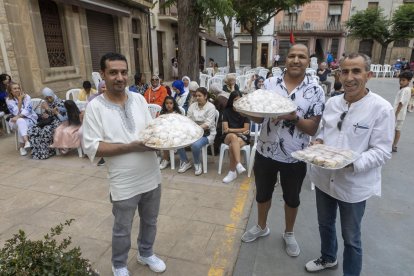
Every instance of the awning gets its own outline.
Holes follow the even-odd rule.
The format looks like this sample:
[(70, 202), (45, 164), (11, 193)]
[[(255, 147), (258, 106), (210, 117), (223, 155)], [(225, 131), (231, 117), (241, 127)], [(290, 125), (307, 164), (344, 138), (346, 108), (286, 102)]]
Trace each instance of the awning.
[(73, 5), (92, 10), (99, 12), (106, 13), (113, 15), (128, 17), (130, 17), (130, 11), (124, 6), (119, 5), (114, 3), (101, 0), (55, 0), (56, 2), (60, 2), (67, 5)]
[(199, 35), (200, 37), (219, 45), (225, 47), (227, 47), (227, 43), (224, 41), (220, 39), (215, 36), (212, 36), (208, 34), (203, 32), (199, 32)]

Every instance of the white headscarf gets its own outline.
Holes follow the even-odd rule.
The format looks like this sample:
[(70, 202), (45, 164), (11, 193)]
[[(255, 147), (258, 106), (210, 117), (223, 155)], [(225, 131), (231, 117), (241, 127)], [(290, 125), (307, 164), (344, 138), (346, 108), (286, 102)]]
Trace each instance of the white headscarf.
[(186, 86), (184, 85), (185, 94), (186, 93), (190, 92), (189, 91), (189, 85), (191, 81), (191, 80), (188, 76), (184, 76), (182, 79), (183, 83), (186, 78), (188, 81), (188, 85)]
[(47, 87), (45, 87), (44, 89), (43, 87), (42, 94), (45, 97), (51, 97), (55, 98), (56, 96), (53, 90)]

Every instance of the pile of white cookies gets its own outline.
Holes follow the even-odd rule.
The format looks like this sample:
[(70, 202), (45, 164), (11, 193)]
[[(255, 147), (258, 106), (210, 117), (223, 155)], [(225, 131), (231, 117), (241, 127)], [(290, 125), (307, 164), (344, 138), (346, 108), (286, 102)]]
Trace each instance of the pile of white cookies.
[(147, 128), (140, 132), (139, 136), (139, 140), (144, 142), (146, 146), (159, 149), (177, 148), (189, 145), (201, 138), (203, 134), (203, 129), (189, 118), (182, 115), (172, 113), (174, 114), (169, 114), (161, 115), (152, 121)]
[(325, 144), (317, 144), (295, 152), (291, 153), (293, 157), (302, 161), (322, 167), (332, 169), (337, 169), (342, 168), (356, 160), (358, 154), (350, 150), (340, 149), (324, 145)]
[(292, 112), (296, 110), (296, 105), (289, 98), (281, 96), (277, 93), (271, 91), (259, 89), (241, 98), (234, 103), (234, 107), (239, 111), (255, 112), (260, 113), (288, 113)]

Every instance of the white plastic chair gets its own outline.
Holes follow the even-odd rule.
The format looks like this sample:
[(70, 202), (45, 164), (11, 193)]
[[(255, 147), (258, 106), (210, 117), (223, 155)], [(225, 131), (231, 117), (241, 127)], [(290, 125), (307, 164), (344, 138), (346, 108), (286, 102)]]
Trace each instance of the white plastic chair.
[(393, 76), (392, 67), (392, 66), (388, 64), (384, 64), (383, 67), (382, 74), (383, 72), (383, 77), (386, 77), (388, 73), (389, 77), (392, 77)]
[(253, 167), (255, 158), (255, 156), (257, 145), (258, 138), (260, 134), (261, 128), (261, 124), (255, 123), (254, 124), (254, 131), (251, 131), (251, 134), (255, 133), (254, 134), (254, 143), (251, 150), (249, 166), (248, 167), (248, 178), (249, 176), (250, 178)]
[(245, 75), (250, 74), (256, 74), (256, 70), (254, 69), (250, 69), (246, 71), (245, 74)]
[(223, 78), (222, 78), (218, 76), (215, 76), (211, 78), (208, 81), (208, 87), (211, 87), (212, 84), (216, 84), (215, 83), (220, 85), (220, 89), (223, 85)]
[(246, 75), (241, 75), (236, 77), (236, 83), (239, 87), (239, 89), (240, 91), (244, 91), (246, 86)]
[(306, 74), (310, 74), (312, 76), (316, 76), (317, 74), (316, 70), (312, 68), (306, 68)]
[[(210, 143), (202, 147), (202, 153), (203, 171), (205, 173), (207, 173), (207, 151), (209, 145), (211, 147), (211, 151), (213, 156), (215, 155), (214, 152), (214, 140), (213, 143), (210, 144)], [(220, 111), (216, 110), (215, 119), (215, 126), (217, 129), (217, 126), (219, 118), (219, 112)]]
[[(223, 143), (222, 143), (220, 147), (219, 165), (218, 170), (218, 174), (221, 174), (223, 162), (226, 151), (230, 150), (229, 149), (229, 147), (227, 144)], [(250, 151), (250, 145), (245, 145), (239, 149), (241, 150), (239, 151), (244, 152), (244, 153), (246, 165), (247, 169), (249, 167), (250, 157), (251, 152)]]
[(374, 73), (376, 78), (378, 78), (378, 77), (382, 71), (382, 65), (378, 64), (375, 64), (374, 67), (373, 73)]
[(78, 97), (81, 89), (79, 89), (75, 88), (77, 89), (71, 89), (66, 92), (66, 100), (70, 100), (72, 95), (72, 99), (75, 103), (78, 99)]
[(270, 71), (267, 69), (260, 69), (258, 75), (264, 78), (265, 79), (266, 79), (267, 73)]
[(101, 80), (102, 82), (102, 80), (101, 76), (99, 72), (92, 72), (92, 79), (96, 89), (98, 89), (98, 85)]
[(273, 67), (272, 70), (272, 75), (275, 76), (279, 76), (283, 73), (282, 72), (281, 68), (277, 67)]
[(86, 109), (87, 101), (75, 101), (75, 103), (80, 111), (84, 111)]
[(211, 67), (207, 67), (205, 70), (207, 71), (207, 75), (212, 76), (214, 75), (214, 69)]
[(162, 109), (161, 106), (160, 106), (156, 104), (148, 104), (148, 108), (151, 114), (151, 116), (153, 119), (157, 117), (161, 110)]
[(200, 87), (204, 87), (208, 89), (206, 90), (209, 90), (208, 84), (208, 80), (212, 77), (210, 75), (206, 74), (200, 73)]

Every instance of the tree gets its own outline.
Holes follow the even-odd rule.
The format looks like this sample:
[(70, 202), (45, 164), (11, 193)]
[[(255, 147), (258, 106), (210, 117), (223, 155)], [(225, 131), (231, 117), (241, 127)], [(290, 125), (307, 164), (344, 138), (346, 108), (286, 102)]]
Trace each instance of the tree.
[(371, 39), (376, 41), (382, 46), (381, 50), (380, 59), (379, 63), (384, 64), (385, 57), (388, 46), (394, 39), (390, 30), (391, 25), (391, 21), (386, 18), (383, 14), (383, 9), (371, 8), (370, 9), (359, 11), (355, 14), (347, 21), (346, 25), (348, 28), (350, 37), (360, 39)]
[(346, 24), (349, 30), (349, 35), (354, 38), (361, 39), (371, 39), (377, 41), (381, 46), (381, 52), (379, 62), (380, 64), (384, 64), (386, 53), (390, 43), (396, 40), (414, 38), (414, 4), (406, 4), (400, 6), (394, 13), (392, 19), (387, 19), (383, 14), (383, 10), (375, 8), (360, 11), (353, 15)]
[(261, 1), (253, 0), (233, 0), (233, 7), (236, 12), (236, 20), (248, 31), (252, 38), (251, 67), (253, 68), (257, 66), (257, 42), (258, 36), (262, 33), (263, 29), (273, 18), (276, 15), (281, 11), (286, 10), (296, 5), (302, 5), (312, 0), (259, 0)]
[(234, 53), (234, 42), (232, 32), (232, 25), (233, 19), (235, 15), (235, 11), (233, 9), (231, 0), (206, 0), (202, 1), (207, 5), (209, 15), (218, 19), (223, 25), (223, 30), (227, 41), (227, 45), (229, 54), (229, 72), (235, 72)]

